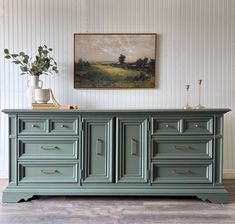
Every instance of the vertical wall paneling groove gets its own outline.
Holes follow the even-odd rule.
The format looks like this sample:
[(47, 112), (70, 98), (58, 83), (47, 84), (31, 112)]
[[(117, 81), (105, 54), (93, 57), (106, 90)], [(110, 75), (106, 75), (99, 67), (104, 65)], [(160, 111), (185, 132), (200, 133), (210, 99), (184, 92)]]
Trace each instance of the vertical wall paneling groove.
[[(2, 32), (4, 28), (4, 4), (3, 0), (0, 0), (0, 49), (3, 49), (4, 47), (4, 33)], [(2, 76), (0, 76), (0, 111), (2, 108), (2, 106), (4, 98), (2, 92), (3, 94), (4, 77)], [(0, 176), (2, 176), (6, 175), (6, 168), (4, 163), (4, 159), (2, 159), (0, 163)], [(4, 126), (4, 120), (3, 122), (4, 117), (3, 114), (0, 114), (0, 127), (2, 127)], [(0, 150), (0, 158), (5, 158), (5, 150)], [(1, 71), (1, 73), (4, 72), (3, 67), (3, 60), (0, 60), (0, 69), (1, 67), (3, 71)], [(4, 135), (4, 134), (0, 132), (3, 139)], [(4, 144), (4, 140), (2, 139), (1, 139), (2, 144)], [(5, 169), (5, 174), (4, 172)], [(1, 55), (0, 57), (1, 59)], [(0, 129), (1, 130), (2, 128)]]
[[(186, 103), (185, 90), (185, 85), (190, 83), (190, 105), (195, 106), (198, 102), (198, 87), (197, 80), (203, 78), (202, 103), (209, 107), (228, 107), (235, 111), (235, 62), (235, 0), (229, 0), (117, 0), (0, 0), (0, 108), (18, 108), (27, 107), (26, 92), (26, 82), (30, 77), (19, 75), (20, 69), (3, 58), (2, 50), (7, 47), (13, 52), (24, 51), (34, 56), (39, 45), (46, 44), (54, 49), (53, 55), (59, 65), (59, 74), (52, 76), (41, 76), (45, 88), (51, 87), (58, 101), (64, 104), (78, 104), (83, 108), (142, 108), (181, 107)], [(136, 89), (130, 90), (106, 89), (73, 89), (73, 36), (74, 32), (91, 33), (120, 33), (124, 32), (137, 33), (157, 33), (157, 60), (156, 79), (157, 89)], [(224, 161), (224, 168), (235, 176), (235, 154), (232, 149), (235, 144), (235, 113), (233, 111), (225, 116)], [(7, 117), (1, 113), (0, 118), (0, 177), (6, 176), (8, 163), (7, 140)]]

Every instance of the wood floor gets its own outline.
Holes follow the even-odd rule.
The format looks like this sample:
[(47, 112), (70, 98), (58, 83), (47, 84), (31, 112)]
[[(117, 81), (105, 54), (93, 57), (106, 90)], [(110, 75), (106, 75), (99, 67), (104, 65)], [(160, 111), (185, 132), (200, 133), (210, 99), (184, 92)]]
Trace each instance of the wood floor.
[[(225, 205), (221, 204), (213, 204), (191, 197), (60, 197), (41, 197), (36, 200), (32, 200), (28, 202), (18, 203), (10, 203), (0, 204), (0, 224), (91, 224), (140, 224), (146, 224), (150, 223), (155, 224), (171, 224), (175, 223), (180, 224), (198, 223), (203, 224), (207, 223), (220, 224), (235, 224), (235, 180), (225, 180), (224, 182), (227, 189), (230, 193), (230, 203)], [(0, 199), (2, 196), (2, 192), (7, 184), (7, 180), (0, 180)]]

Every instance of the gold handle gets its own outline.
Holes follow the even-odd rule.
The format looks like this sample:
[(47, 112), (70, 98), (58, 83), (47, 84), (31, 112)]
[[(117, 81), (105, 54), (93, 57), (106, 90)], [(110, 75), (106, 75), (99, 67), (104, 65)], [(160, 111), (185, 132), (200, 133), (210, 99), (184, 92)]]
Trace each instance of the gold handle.
[(190, 146), (176, 146), (178, 145), (174, 146), (175, 148), (175, 149), (183, 151), (190, 150), (194, 149)]
[(38, 126), (36, 124), (32, 124), (32, 128), (36, 128)]
[(198, 128), (200, 126), (197, 124), (195, 124), (195, 127)]
[(131, 155), (135, 155), (136, 157), (138, 148), (138, 144), (137, 140), (136, 140), (133, 138), (131, 138)]
[(55, 150), (60, 149), (56, 146), (42, 146), (40, 147), (44, 150)]
[(42, 170), (40, 171), (44, 174), (55, 174), (60, 172), (57, 170)]
[(96, 155), (102, 155), (102, 151), (103, 145), (102, 147), (103, 143), (103, 140), (98, 138), (96, 141)]
[(184, 175), (190, 175), (194, 173), (190, 170), (183, 171), (175, 170), (173, 168), (172, 172), (173, 174)]
[(66, 126), (63, 124), (62, 123), (60, 127), (63, 128)]
[(170, 126), (167, 124), (164, 126), (167, 128)]

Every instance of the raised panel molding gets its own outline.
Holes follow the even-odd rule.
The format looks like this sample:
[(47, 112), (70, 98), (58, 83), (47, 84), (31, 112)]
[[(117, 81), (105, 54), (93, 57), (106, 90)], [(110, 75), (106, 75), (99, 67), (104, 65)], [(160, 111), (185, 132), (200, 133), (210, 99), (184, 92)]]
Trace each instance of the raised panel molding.
[(117, 138), (116, 147), (116, 179), (117, 183), (147, 183), (147, 158), (148, 152), (147, 154), (148, 142), (147, 132), (148, 124), (148, 117), (134, 117), (128, 116), (124, 117), (120, 116), (116, 119), (117, 126), (116, 124), (116, 140)]
[(112, 127), (113, 122), (113, 118), (106, 118), (102, 115), (101, 117), (96, 115), (97, 116), (85, 116), (82, 118), (83, 134), (83, 145), (84, 149), (83, 151), (84, 155), (83, 156), (84, 160), (83, 169), (83, 183), (108, 183), (113, 181), (112, 172), (113, 172), (112, 167), (113, 145), (113, 125)]

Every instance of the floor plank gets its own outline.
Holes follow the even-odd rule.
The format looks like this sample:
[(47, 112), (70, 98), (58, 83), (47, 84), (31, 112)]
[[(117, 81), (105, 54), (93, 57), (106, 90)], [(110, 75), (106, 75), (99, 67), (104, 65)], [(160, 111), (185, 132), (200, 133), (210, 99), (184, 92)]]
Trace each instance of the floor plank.
[[(5, 203), (0, 205), (0, 224), (35, 224), (33, 223), (42, 224), (95, 224), (132, 224), (149, 224), (171, 224), (194, 223), (206, 224), (210, 223), (223, 224), (235, 224), (235, 180), (225, 180), (224, 182), (227, 189), (230, 193), (230, 203), (225, 205), (208, 203), (192, 197), (73, 197), (62, 196), (58, 197), (54, 196), (48, 197), (40, 197), (36, 200), (32, 200), (25, 203)], [(2, 197), (2, 192), (7, 184), (7, 180), (0, 180), (0, 197)]]

